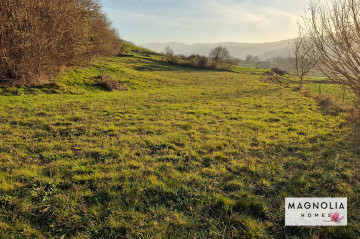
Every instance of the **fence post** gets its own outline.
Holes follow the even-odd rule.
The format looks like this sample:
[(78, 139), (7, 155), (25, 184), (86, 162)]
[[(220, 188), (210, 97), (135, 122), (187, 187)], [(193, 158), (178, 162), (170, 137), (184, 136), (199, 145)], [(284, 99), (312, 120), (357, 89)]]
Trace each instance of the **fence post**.
[(321, 84), (319, 84), (319, 95), (321, 95)]

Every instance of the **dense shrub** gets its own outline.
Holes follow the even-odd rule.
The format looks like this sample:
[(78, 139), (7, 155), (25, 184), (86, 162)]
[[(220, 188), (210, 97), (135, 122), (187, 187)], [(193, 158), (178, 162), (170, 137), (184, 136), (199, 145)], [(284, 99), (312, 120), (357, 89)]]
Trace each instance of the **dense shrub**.
[(236, 64), (232, 61), (213, 61), (208, 58), (209, 57), (198, 55), (191, 55), (187, 57), (183, 55), (176, 55), (175, 57), (173, 54), (170, 60), (165, 54), (165, 60), (173, 64), (180, 65), (186, 67), (205, 69), (220, 70), (230, 70), (232, 65)]
[(62, 66), (67, 66), (86, 63), (94, 54), (116, 54), (120, 46), (120, 41), (115, 31), (110, 28), (110, 24), (101, 10), (100, 6), (92, 0), (1, 0), (0, 6), (0, 78), (14, 84), (25, 84), (29, 85), (38, 83), (47, 80), (59, 71)]

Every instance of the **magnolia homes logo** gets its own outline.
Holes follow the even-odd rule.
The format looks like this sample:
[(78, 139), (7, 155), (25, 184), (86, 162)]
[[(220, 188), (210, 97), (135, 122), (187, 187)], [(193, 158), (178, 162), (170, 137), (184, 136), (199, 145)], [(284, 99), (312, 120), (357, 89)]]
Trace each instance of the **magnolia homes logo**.
[(285, 198), (285, 225), (288, 226), (347, 226), (347, 198)]

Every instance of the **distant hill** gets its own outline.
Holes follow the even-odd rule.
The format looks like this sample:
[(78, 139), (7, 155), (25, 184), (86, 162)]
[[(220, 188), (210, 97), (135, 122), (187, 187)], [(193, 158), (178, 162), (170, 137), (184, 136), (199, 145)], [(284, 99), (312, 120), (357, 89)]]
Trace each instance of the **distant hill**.
[(283, 40), (283, 41), (264, 43), (241, 43), (233, 42), (211, 43), (207, 43), (187, 44), (175, 42), (165, 43), (149, 43), (142, 45), (142, 47), (158, 52), (162, 52), (167, 45), (174, 50), (175, 54), (181, 54), (185, 55), (198, 54), (207, 56), (212, 49), (218, 46), (224, 46), (230, 51), (231, 55), (238, 58), (245, 59), (246, 55), (250, 54), (254, 56), (259, 56), (261, 60), (265, 60), (274, 57), (286, 57), (288, 54), (289, 43), (293, 40)]

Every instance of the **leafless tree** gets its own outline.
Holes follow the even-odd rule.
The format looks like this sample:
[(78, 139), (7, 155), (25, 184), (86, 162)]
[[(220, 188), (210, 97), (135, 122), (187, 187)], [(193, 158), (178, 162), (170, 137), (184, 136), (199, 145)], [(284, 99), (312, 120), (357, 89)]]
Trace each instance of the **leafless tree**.
[(253, 63), (254, 61), (254, 56), (250, 54), (249, 54), (247, 55), (246, 56), (245, 62), (246, 61), (248, 63)]
[(360, 99), (360, 1), (356, 0), (333, 0), (327, 4), (322, 4), (318, 1), (313, 0), (310, 4), (309, 9), (303, 19), (301, 31), (307, 35), (315, 46), (315, 50), (319, 58), (316, 62), (318, 68), (329, 78), (335, 82), (353, 91), (357, 98)]
[(166, 46), (164, 50), (165, 59), (168, 61), (172, 61), (174, 58), (174, 51), (168, 46)]
[(220, 61), (218, 62), (229, 60), (231, 57), (229, 51), (224, 47), (220, 46), (215, 48), (209, 53), (209, 59), (215, 61)]
[(300, 36), (294, 40), (292, 48), (290, 54), (290, 59), (292, 60), (295, 70), (296, 75), (300, 78), (300, 83), (299, 85), (301, 89), (303, 86), (303, 82), (304, 78), (309, 72), (311, 70), (315, 67), (316, 58), (316, 54), (313, 43), (312, 42), (308, 37)]
[(120, 45), (120, 41), (115, 31), (110, 28), (110, 24), (102, 12), (99, 4), (94, 0), (0, 0), (0, 78), (4, 78), (15, 84), (27, 84), (42, 83), (39, 79), (46, 80), (58, 72), (61, 66), (67, 66), (86, 63), (92, 55), (99, 54), (104, 55), (115, 54)]

